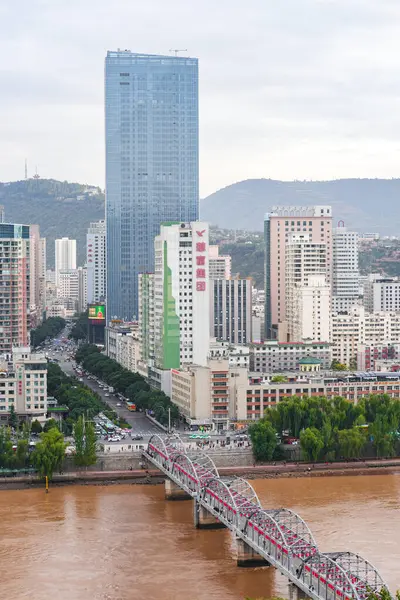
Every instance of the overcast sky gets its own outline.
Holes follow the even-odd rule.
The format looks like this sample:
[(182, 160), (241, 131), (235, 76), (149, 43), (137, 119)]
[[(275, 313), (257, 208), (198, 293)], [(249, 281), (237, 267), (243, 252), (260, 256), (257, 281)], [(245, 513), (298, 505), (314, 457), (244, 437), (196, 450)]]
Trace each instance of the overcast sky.
[(28, 157), (29, 171), (32, 175), (37, 164), (40, 176), (104, 186), (104, 144), (103, 73), (104, 57), (108, 49), (127, 48), (135, 52), (168, 53), (170, 48), (185, 48), (200, 60), (200, 187), (202, 196), (242, 179), (264, 177), (283, 179), (327, 179), (343, 177), (398, 177), (400, 173), (400, 0), (0, 0), (0, 182), (21, 179), (24, 173), (24, 158)]

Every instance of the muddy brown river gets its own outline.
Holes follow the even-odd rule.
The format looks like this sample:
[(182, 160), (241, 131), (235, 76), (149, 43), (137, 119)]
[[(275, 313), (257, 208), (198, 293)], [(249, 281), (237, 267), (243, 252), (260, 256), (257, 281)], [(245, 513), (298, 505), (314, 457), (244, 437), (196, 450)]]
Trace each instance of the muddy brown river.
[[(239, 600), (279, 595), (289, 598), (289, 590), (286, 579), (273, 569), (238, 569), (235, 562), (235, 546), (228, 530), (209, 531), (195, 530), (192, 523), (192, 502), (164, 502), (164, 486), (117, 485), (108, 487), (84, 486), (52, 488), (47, 496), (42, 489), (0, 492), (0, 524), (1, 598), (5, 600), (190, 600)], [(336, 477), (300, 479), (260, 480), (253, 482), (263, 506), (270, 508), (286, 506), (298, 512), (308, 523), (322, 551), (351, 550), (367, 558), (377, 567), (392, 589), (400, 588), (400, 475)]]

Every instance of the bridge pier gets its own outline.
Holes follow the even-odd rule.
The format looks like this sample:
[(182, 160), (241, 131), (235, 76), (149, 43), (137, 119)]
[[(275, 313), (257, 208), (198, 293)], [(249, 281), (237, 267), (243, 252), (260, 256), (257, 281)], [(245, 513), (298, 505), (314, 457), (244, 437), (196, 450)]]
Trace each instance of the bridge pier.
[(181, 488), (171, 480), (167, 477), (165, 480), (165, 500), (187, 500), (192, 498), (186, 491)]
[(214, 529), (225, 528), (225, 525), (221, 522), (211, 513), (205, 508), (195, 500), (193, 504), (194, 508), (194, 526), (199, 529)]
[(270, 563), (259, 554), (250, 546), (246, 542), (240, 538), (236, 538), (237, 548), (237, 565), (240, 567), (253, 567), (270, 566)]

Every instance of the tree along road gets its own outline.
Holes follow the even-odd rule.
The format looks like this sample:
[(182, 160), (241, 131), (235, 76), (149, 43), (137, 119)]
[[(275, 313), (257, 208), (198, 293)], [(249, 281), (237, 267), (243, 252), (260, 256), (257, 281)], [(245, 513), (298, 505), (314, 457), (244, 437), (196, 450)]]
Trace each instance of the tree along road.
[[(86, 377), (81, 377), (86, 385), (101, 396), (102, 400), (122, 418), (127, 422), (132, 429), (132, 434), (151, 435), (155, 433), (161, 434), (165, 433), (150, 421), (142, 412), (131, 412), (123, 405), (119, 407), (116, 405), (121, 402), (112, 394), (106, 397), (107, 391), (99, 387), (95, 380), (89, 379)], [(72, 367), (72, 363), (67, 361), (67, 357), (66, 353), (59, 353), (58, 356), (60, 368), (69, 376), (76, 376)]]

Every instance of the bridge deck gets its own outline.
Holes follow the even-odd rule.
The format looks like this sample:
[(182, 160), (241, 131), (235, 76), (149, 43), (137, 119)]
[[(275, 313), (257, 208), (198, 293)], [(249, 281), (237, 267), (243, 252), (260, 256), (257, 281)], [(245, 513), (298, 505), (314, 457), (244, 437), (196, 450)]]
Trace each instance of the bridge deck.
[(310, 529), (300, 516), (288, 509), (264, 510), (251, 484), (240, 478), (226, 480), (221, 478), (211, 458), (201, 451), (190, 453), (185, 452), (183, 444), (177, 435), (164, 439), (155, 434), (150, 440), (144, 456), (182, 489), (190, 495), (236, 535), (245, 542), (309, 596), (318, 600), (366, 600), (371, 592), (380, 593), (383, 588), (389, 589), (374, 566), (358, 555), (348, 552), (322, 553), (319, 549)]

